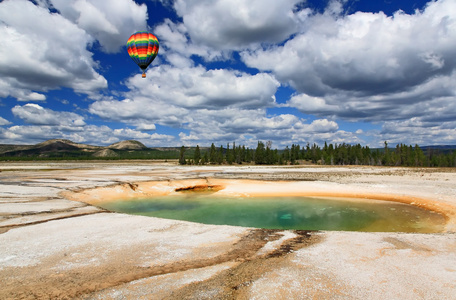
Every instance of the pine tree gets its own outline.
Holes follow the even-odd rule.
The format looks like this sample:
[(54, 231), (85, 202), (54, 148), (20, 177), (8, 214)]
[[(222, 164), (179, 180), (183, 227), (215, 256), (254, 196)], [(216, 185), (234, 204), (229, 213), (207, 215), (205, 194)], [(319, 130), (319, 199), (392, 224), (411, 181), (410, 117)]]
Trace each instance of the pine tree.
[(186, 164), (185, 156), (185, 152), (186, 150), (184, 146), (182, 146), (180, 150), (179, 160), (179, 164), (184, 165)]
[(385, 140), (384, 145), (384, 152), (382, 162), (383, 165), (388, 166), (390, 165), (391, 159), (390, 153), (388, 148), (388, 144)]
[(227, 143), (226, 156), (226, 162), (231, 165), (232, 164), (234, 160), (233, 151), (235, 149), (231, 150), (230, 151), (229, 144), (230, 143)]
[(206, 164), (207, 164), (209, 160), (208, 151), (205, 151), (205, 152), (201, 160), (201, 164), (205, 165)]
[(289, 160), (290, 162), (290, 151), (288, 147), (289, 146), (286, 146), (283, 152), (283, 156), (282, 154), (284, 162), (284, 163), (288, 163)]
[(211, 145), (209, 157), (209, 161), (211, 164), (215, 164), (217, 161), (217, 151), (215, 146), (213, 142)]
[(238, 146), (235, 153), (235, 162), (238, 164), (242, 164), (243, 150), (244, 149), (240, 147), (242, 146)]
[(217, 156), (216, 154), (217, 159), (217, 163), (220, 164), (222, 164), (224, 160), (223, 157), (223, 149), (222, 144), (217, 152)]
[(248, 162), (247, 152), (245, 147), (244, 144), (241, 148), (239, 145), (240, 150), (239, 152), (240, 162), (238, 163), (247, 162)]
[(293, 143), (291, 153), (291, 158), (292, 164), (296, 164), (297, 163), (296, 161), (300, 159), (300, 146), (299, 144), (295, 145)]
[(199, 165), (200, 163), (201, 156), (200, 151), (199, 145), (197, 145), (195, 150), (193, 160), (194, 160), (194, 164)]
[(255, 151), (255, 156), (254, 161), (255, 159), (255, 164), (265, 164), (266, 161), (265, 156), (265, 147), (263, 142), (259, 141), (257, 147)]
[(252, 148), (252, 150), (248, 148), (246, 148), (245, 151), (244, 157), (244, 161), (248, 163), (252, 162), (254, 156), (254, 152)]

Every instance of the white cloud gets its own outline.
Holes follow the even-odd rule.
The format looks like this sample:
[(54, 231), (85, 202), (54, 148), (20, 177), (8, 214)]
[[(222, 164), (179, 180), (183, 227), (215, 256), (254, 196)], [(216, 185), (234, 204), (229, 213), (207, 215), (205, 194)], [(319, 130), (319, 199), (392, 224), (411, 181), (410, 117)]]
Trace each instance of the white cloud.
[[(236, 71), (222, 70), (207, 70), (202, 67), (184, 68), (175, 68), (170, 66), (162, 65), (148, 70), (146, 81), (139, 76), (131, 77), (126, 83), (130, 90), (124, 95), (129, 98), (119, 101), (112, 99), (94, 102), (89, 108), (89, 112), (108, 120), (114, 120), (137, 126), (136, 129), (144, 131), (155, 129), (155, 124), (190, 130), (192, 135), (181, 134), (181, 141), (187, 141), (197, 135), (201, 138), (201, 142), (224, 141), (231, 141), (238, 138), (239, 133), (256, 132), (269, 128), (281, 128), (293, 125), (298, 119), (291, 115), (285, 115), (266, 118), (265, 108), (275, 106), (275, 100), (274, 95), (279, 84), (271, 75), (261, 73), (253, 75)], [(153, 124), (152, 127), (143, 124)]]
[(178, 68), (189, 68), (193, 66), (194, 64), (193, 60), (192, 60), (189, 58), (177, 53), (168, 53), (170, 54), (165, 54), (165, 56), (168, 62), (172, 65)]
[(456, 119), (456, 91), (451, 87), (456, 78), (456, 71), (452, 75), (444, 78), (433, 78), (423, 84), (407, 90), (393, 94), (383, 94), (368, 96), (357, 96), (348, 97), (347, 94), (332, 94), (321, 97), (314, 97), (304, 94), (297, 94), (292, 96), (286, 105), (291, 107), (295, 107), (304, 113), (313, 114), (320, 116), (334, 116), (356, 121), (364, 120), (367, 121), (379, 122), (391, 120), (404, 120), (410, 118), (416, 117), (443, 122)]
[[(316, 142), (320, 143), (324, 137), (330, 140), (341, 135), (336, 122), (324, 119), (320, 120), (318, 119), (309, 124), (304, 120), (293, 115), (287, 114), (268, 116), (265, 109), (248, 110), (237, 108), (226, 108), (222, 110), (195, 110), (192, 121), (185, 126), (190, 132), (180, 134), (180, 139), (186, 144), (190, 145), (196, 141), (201, 145), (209, 145), (212, 143), (225, 145), (228, 142), (236, 142), (237, 145), (245, 145), (254, 148), (259, 140), (266, 141), (270, 140), (275, 142), (275, 147), (282, 148), (293, 143), (299, 143), (304, 146), (307, 142), (311, 143)], [(350, 141), (358, 140), (352, 134)]]
[(302, 1), (296, 0), (287, 0), (283, 1), (269, 0), (189, 0), (178, 0), (174, 2), (174, 7), (178, 15), (183, 18), (183, 22), (189, 33), (193, 41), (218, 49), (240, 49), (256, 43), (269, 42), (281, 42), (287, 38), (296, 31), (299, 23), (299, 13), (295, 12), (296, 5)]
[(52, 5), (56, 9), (66, 18), (88, 33), (93, 37), (99, 41), (104, 51), (110, 53), (119, 51), (121, 47), (125, 45), (129, 37), (133, 32), (141, 30), (147, 30), (147, 8), (145, 4), (140, 5), (131, 0), (118, 0), (114, 1), (98, 0), (76, 0), (72, 1), (64, 0), (48, 0)]
[(107, 86), (107, 80), (95, 71), (96, 65), (92, 58), (92, 54), (85, 47), (94, 41), (88, 34), (58, 14), (52, 14), (46, 9), (24, 0), (0, 2), (0, 55), (0, 85), (1, 89), (0, 96), (5, 97), (10, 96), (15, 97), (19, 100), (44, 100), (45, 96), (39, 92), (43, 92), (63, 86), (71, 88), (77, 92), (90, 94)]
[(417, 11), (412, 16), (399, 12), (390, 17), (382, 13), (357, 13), (343, 16), (332, 13), (316, 14), (308, 17), (304, 22), (303, 31), (281, 46), (253, 51), (243, 51), (242, 58), (248, 66), (272, 72), (280, 82), (289, 84), (299, 92), (291, 98), (287, 105), (296, 107), (303, 112), (325, 116), (332, 115), (351, 120), (377, 121), (408, 118), (430, 112), (418, 111), (412, 106), (431, 106), (425, 104), (439, 102), (442, 97), (456, 100), (456, 94), (453, 84), (456, 78), (456, 7), (456, 2), (449, 0), (442, 0), (434, 2), (430, 2), (422, 12)]
[(126, 93), (127, 99), (121, 101), (113, 100), (106, 100), (94, 102), (89, 108), (89, 112), (110, 120), (120, 120), (131, 123), (146, 121), (171, 126), (180, 126), (185, 123), (192, 122), (195, 109), (202, 108), (217, 110), (227, 107), (259, 108), (275, 106), (275, 92), (280, 84), (270, 75), (262, 73), (252, 75), (236, 71), (222, 70), (207, 70), (202, 67), (184, 68), (175, 68), (168, 65), (163, 65), (148, 70), (146, 80), (138, 76), (131, 77), (127, 82), (130, 92)]
[(7, 120), (1, 117), (0, 118), (0, 126), (9, 125), (12, 123)]
[(313, 132), (333, 132), (337, 130), (339, 128), (336, 122), (327, 120), (328, 119), (317, 119), (319, 120), (315, 120), (308, 126), (307, 130)]
[(313, 97), (306, 94), (298, 94), (292, 96), (289, 100), (286, 105), (291, 107), (295, 107), (304, 112), (309, 113), (315, 113), (322, 114), (333, 113), (338, 112), (342, 107), (338, 105), (327, 104), (325, 98), (319, 97)]
[(280, 83), (271, 75), (264, 73), (252, 75), (238, 71), (233, 71), (224, 69), (208, 70), (202, 67), (186, 68), (175, 68), (165, 65), (148, 70), (147, 75), (148, 81), (136, 76), (128, 81), (127, 86), (137, 95), (158, 99), (169, 104), (190, 108), (203, 107), (224, 107), (229, 105), (239, 107), (263, 107), (275, 105), (275, 99), (274, 95)]
[(118, 129), (113, 130), (113, 135), (121, 140), (134, 139), (140, 141), (144, 141), (148, 145), (153, 145), (157, 146), (169, 143), (175, 139), (173, 136), (155, 133), (151, 134), (146, 133), (128, 128), (124, 128)]
[(189, 113), (187, 109), (179, 107), (169, 104), (164, 101), (157, 101), (157, 99), (150, 97), (139, 96), (134, 99), (135, 100), (127, 99), (121, 101), (113, 100), (109, 100), (97, 101), (90, 105), (89, 112), (108, 120), (113, 120), (120, 121), (131, 124), (135, 124), (143, 122), (154, 123), (175, 127), (180, 126), (184, 122), (189, 122), (188, 115)]
[(221, 128), (226, 128), (228, 131), (236, 133), (256, 133), (259, 131), (271, 129), (277, 130), (290, 128), (301, 122), (299, 118), (293, 115), (288, 114), (284, 114), (276, 116), (266, 117), (264, 110), (257, 110), (253, 111), (248, 111), (238, 112), (234, 111), (234, 114), (225, 120)]
[[(303, 22), (311, 13), (311, 9), (304, 9), (301, 0), (287, 0), (283, 1), (267, 0), (186, 0), (178, 0), (171, 3), (177, 14), (182, 18), (183, 22), (174, 22), (167, 18), (162, 24), (155, 27), (154, 32), (161, 40), (161, 54), (168, 62), (177, 67), (188, 67), (193, 66), (192, 55), (196, 55), (208, 62), (218, 60), (231, 60), (233, 51), (249, 48), (256, 49), (262, 44), (270, 44), (284, 41), (298, 31)], [(170, 1), (161, 0), (162, 4), (171, 6)]]
[(421, 146), (439, 144), (456, 144), (456, 121), (449, 121), (444, 123), (436, 122), (426, 122), (419, 118), (410, 118), (412, 119), (401, 121), (395, 121), (385, 122), (380, 133), (385, 140), (392, 144), (399, 143), (410, 144), (412, 145), (417, 144)]
[(192, 55), (196, 55), (202, 57), (205, 61), (222, 60), (229, 59), (229, 54), (225, 51), (221, 51), (200, 43), (195, 43), (189, 36), (186, 26), (181, 23), (175, 23), (168, 19), (167, 19), (155, 28), (154, 32), (160, 39), (160, 57), (164, 57), (171, 64), (176, 67), (191, 67), (195, 64), (191, 58)]
[(23, 106), (18, 105), (12, 108), (12, 111), (15, 116), (23, 119), (26, 123), (36, 125), (63, 126), (74, 126), (78, 127), (86, 125), (83, 117), (75, 113), (71, 112), (60, 112), (49, 109), (44, 108), (37, 104), (27, 104)]
[(139, 122), (135, 124), (136, 129), (140, 131), (151, 131), (156, 130), (156, 128), (155, 124), (146, 122)]

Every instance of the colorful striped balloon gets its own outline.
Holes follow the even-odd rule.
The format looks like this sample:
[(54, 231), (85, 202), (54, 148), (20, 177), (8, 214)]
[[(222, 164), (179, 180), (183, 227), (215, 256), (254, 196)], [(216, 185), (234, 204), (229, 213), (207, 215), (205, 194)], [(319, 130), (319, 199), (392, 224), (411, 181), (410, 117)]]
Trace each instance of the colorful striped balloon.
[(142, 77), (145, 78), (146, 76), (145, 71), (155, 58), (157, 56), (159, 48), (159, 43), (157, 38), (152, 34), (146, 31), (139, 31), (130, 36), (127, 42), (127, 47), (128, 53), (133, 60), (143, 71)]

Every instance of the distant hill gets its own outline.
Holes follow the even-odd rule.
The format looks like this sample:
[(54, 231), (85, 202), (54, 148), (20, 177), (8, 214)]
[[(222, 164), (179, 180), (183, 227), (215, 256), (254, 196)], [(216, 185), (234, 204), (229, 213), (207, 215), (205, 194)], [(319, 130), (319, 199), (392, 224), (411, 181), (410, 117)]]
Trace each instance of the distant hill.
[[(419, 146), (420, 148), (426, 155), (430, 153), (440, 153), (445, 154), (450, 153), (456, 150), (456, 145), (430, 145), (426, 146)], [(382, 148), (373, 148), (370, 150), (377, 150), (377, 149), (382, 152), (384, 151), (384, 150), (383, 146)], [(388, 147), (389, 150), (394, 151), (395, 151), (395, 147)]]
[(86, 156), (90, 153), (94, 152), (103, 148), (103, 147), (81, 144), (75, 143), (69, 140), (61, 139), (54, 139), (33, 145), (23, 146), (1, 147), (0, 155), (4, 157), (35, 157), (40, 158), (46, 157), (50, 158)]
[(110, 149), (125, 150), (143, 150), (149, 148), (145, 146), (145, 145), (138, 141), (134, 140), (125, 140), (127, 141), (123, 141), (115, 143), (111, 145), (110, 145), (106, 147)]
[(425, 149), (423, 148), (437, 149), (454, 150), (456, 150), (456, 145), (431, 145), (429, 146), (420, 146), (420, 148)]
[(430, 152), (448, 153), (453, 151), (456, 150), (456, 145), (433, 145), (429, 146), (420, 146), (420, 147), (426, 155), (429, 151)]
[(33, 145), (20, 145), (0, 144), (0, 154), (18, 155), (37, 154), (45, 152), (76, 150), (78, 149), (97, 150), (103, 148), (103, 147), (75, 143), (69, 140), (61, 139), (54, 139)]
[(22, 160), (49, 159), (53, 160), (70, 159), (70, 160), (77, 159), (178, 159), (179, 150), (169, 149), (170, 150), (149, 148), (140, 142), (133, 140), (122, 141), (105, 147), (77, 143), (64, 139), (54, 139), (33, 145), (10, 145), (0, 144), (0, 160)]
[(80, 149), (84, 149), (97, 150), (105, 147), (76, 143), (66, 139), (52, 139), (35, 145), (33, 146), (38, 148), (41, 147), (51, 147), (49, 148), (55, 147), (59, 145), (63, 147), (72, 147)]
[(0, 144), (0, 156), (3, 153), (11, 151), (19, 150), (28, 149), (29, 145), (20, 145), (4, 144)]

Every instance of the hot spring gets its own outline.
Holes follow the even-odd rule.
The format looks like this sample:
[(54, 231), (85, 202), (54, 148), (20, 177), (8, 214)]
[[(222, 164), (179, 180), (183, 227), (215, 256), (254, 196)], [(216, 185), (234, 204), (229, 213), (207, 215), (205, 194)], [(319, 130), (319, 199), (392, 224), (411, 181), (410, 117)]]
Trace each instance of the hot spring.
[(122, 199), (111, 201), (103, 201), (97, 205), (111, 211), (170, 219), (189, 221), (207, 224), (240, 226), (273, 229), (318, 230), (361, 231), (372, 232), (409, 232), (424, 233), (443, 232), (445, 225), (445, 218), (442, 214), (413, 205), (390, 201), (342, 198), (323, 198), (296, 196), (254, 196), (244, 197), (223, 195), (219, 196), (214, 193), (185, 192), (159, 196)]

